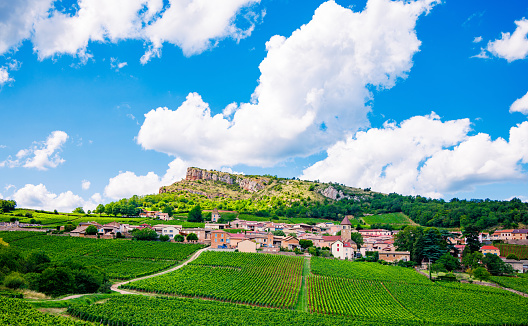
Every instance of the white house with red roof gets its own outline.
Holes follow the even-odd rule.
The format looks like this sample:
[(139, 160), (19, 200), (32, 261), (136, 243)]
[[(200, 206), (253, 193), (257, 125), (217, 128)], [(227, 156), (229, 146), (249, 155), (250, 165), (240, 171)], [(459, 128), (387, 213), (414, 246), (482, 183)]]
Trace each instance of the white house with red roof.
[(342, 229), (340, 238), (332, 243), (330, 248), (333, 256), (340, 259), (346, 259), (351, 260), (354, 258), (357, 251), (357, 244), (351, 240), (351, 223), (346, 215), (341, 223)]

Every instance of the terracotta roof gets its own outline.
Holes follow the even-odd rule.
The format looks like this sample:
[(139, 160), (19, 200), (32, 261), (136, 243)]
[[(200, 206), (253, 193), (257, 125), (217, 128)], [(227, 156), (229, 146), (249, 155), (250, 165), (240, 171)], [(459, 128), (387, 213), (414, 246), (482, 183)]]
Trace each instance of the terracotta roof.
[(513, 233), (518, 234), (526, 234), (528, 233), (528, 229), (515, 229), (511, 232)]
[(347, 215), (345, 215), (345, 216), (341, 223), (339, 224), (344, 225), (351, 225), (350, 221), (349, 220)]
[(340, 240), (341, 238), (341, 236), (322, 236), (323, 240), (326, 242)]
[(228, 233), (228, 235), (232, 238), (245, 238), (245, 234), (243, 233)]
[(513, 229), (508, 229), (504, 230), (497, 230), (493, 233), (510, 233), (514, 231)]
[(480, 248), (483, 250), (498, 250), (500, 249), (496, 247), (491, 245), (487, 245)]

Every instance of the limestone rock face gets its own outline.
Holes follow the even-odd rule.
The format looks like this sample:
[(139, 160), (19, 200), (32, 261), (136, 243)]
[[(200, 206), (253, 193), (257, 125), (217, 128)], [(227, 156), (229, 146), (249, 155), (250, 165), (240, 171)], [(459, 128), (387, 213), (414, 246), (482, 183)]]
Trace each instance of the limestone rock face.
[[(238, 184), (240, 188), (241, 188), (249, 192), (256, 192), (265, 188), (265, 184), (269, 181), (264, 178), (254, 178), (233, 176), (228, 173), (216, 171), (211, 171), (203, 170), (198, 168), (188, 167), (185, 180), (189, 181), (206, 180), (219, 181), (224, 182), (228, 184)], [(161, 193), (167, 192), (166, 187), (161, 187), (159, 191)]]
[(321, 192), (322, 195), (328, 198), (335, 200), (340, 200), (346, 198), (350, 198), (344, 194), (341, 190), (337, 190), (333, 187), (331, 186), (329, 186)]

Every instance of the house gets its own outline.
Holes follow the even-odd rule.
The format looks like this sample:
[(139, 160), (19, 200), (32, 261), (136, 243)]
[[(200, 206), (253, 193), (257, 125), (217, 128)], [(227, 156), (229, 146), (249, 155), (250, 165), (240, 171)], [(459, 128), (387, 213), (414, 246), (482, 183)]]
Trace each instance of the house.
[(528, 271), (528, 260), (518, 260), (520, 261), (509, 259), (505, 259), (503, 258), (504, 263), (511, 265), (514, 270), (515, 271), (519, 273), (527, 273)]
[(493, 240), (508, 240), (513, 239), (512, 232), (515, 230), (511, 229), (507, 229), (505, 230), (497, 230), (492, 234), (490, 235), (490, 239)]
[(211, 215), (211, 220), (213, 223), (217, 223), (218, 221), (221, 217), (218, 211), (219, 210), (215, 208), (212, 212)]
[(249, 240), (250, 239), (246, 237), (244, 233), (228, 233), (228, 235), (230, 239), (230, 244), (232, 248), (236, 248), (240, 242), (247, 240)]
[(280, 247), (284, 248), (285, 249), (292, 250), (298, 247), (299, 247), (299, 241), (296, 237), (288, 236), (281, 240)]
[(313, 244), (317, 247), (322, 248), (326, 248), (324, 247), (330, 248), (333, 242), (334, 242), (341, 239), (341, 236), (322, 236), (323, 241), (316, 243), (318, 244)]
[(456, 256), (459, 260), (461, 263), (462, 259), (462, 255), (465, 247), (465, 245), (455, 245), (454, 248), (455, 248)]
[(494, 246), (490, 245), (484, 245), (486, 246), (482, 246), (480, 251), (485, 255), (486, 254), (494, 254), (498, 256), (500, 256), (500, 249)]
[(357, 249), (357, 245), (352, 241), (344, 242), (340, 240), (338, 240), (331, 244), (331, 249), (333, 256), (340, 259), (345, 260), (345, 259), (350, 260), (354, 259)]
[(392, 235), (392, 231), (391, 230), (379, 229), (366, 229), (362, 230), (359, 230), (360, 233), (363, 237), (368, 236), (390, 236)]
[(228, 224), (209, 223), (208, 223), (206, 223), (204, 227), (206, 228), (204, 229), (216, 229), (216, 230), (220, 229), (224, 229), (228, 227)]
[(222, 230), (215, 230), (211, 231), (211, 248), (223, 248), (221, 249), (231, 248), (230, 239), (229, 233), (226, 232)]
[(380, 251), (378, 252), (379, 256), (379, 260), (382, 260), (390, 262), (394, 262), (402, 260), (405, 261), (410, 261), (410, 252), (408, 251), (396, 251), (388, 252)]
[(354, 258), (358, 249), (356, 243), (351, 240), (351, 224), (347, 216), (345, 216), (341, 223), (342, 228), (341, 233), (340, 239), (337, 240), (331, 244), (331, 251), (333, 256), (340, 259), (348, 259), (350, 260)]
[(161, 234), (169, 236), (170, 239), (173, 240), (175, 236), (176, 235), (180, 234), (182, 227), (183, 226), (171, 225), (169, 226), (164, 226), (161, 231)]
[(523, 240), (528, 239), (528, 229), (514, 229), (511, 233), (513, 241), (514, 240)]
[(257, 243), (253, 241), (247, 239), (237, 243), (237, 248), (239, 252), (252, 253), (256, 253), (257, 251)]

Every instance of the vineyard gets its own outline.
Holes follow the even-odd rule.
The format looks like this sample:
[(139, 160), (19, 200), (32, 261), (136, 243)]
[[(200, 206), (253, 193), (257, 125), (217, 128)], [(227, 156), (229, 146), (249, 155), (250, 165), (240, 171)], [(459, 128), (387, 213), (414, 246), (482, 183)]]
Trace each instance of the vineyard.
[(91, 325), (93, 324), (82, 321), (77, 321), (70, 318), (55, 316), (43, 313), (37, 310), (23, 300), (10, 298), (0, 297), (0, 325), (44, 325), (66, 326), (85, 325)]
[(383, 286), (382, 282), (317, 276), (313, 275), (309, 277), (308, 286), (310, 311), (327, 314), (334, 314), (394, 321), (411, 320), (417, 320), (414, 316), (399, 304)]
[(300, 290), (303, 264), (303, 258), (274, 255), (253, 254), (226, 252), (203, 252), (199, 258), (188, 265), (176, 271), (156, 277), (134, 282), (121, 286), (128, 289), (167, 294), (173, 294), (183, 296), (208, 298), (230, 302), (251, 304), (269, 307), (292, 308), (295, 304)]
[[(5, 238), (10, 245), (27, 251), (34, 250), (44, 251), (53, 261), (72, 261), (85, 266), (95, 265), (105, 270), (110, 278), (119, 279), (128, 279), (154, 273), (167, 268), (183, 260), (203, 246), (196, 244), (187, 244), (160, 242), (144, 242), (125, 240), (113, 240), (95, 239), (71, 237), (47, 236), (37, 232), (4, 232), (0, 235), (4, 238), (4, 233), (15, 233), (10, 237)], [(40, 235), (31, 237), (29, 233)], [(16, 239), (17, 233), (23, 233)]]
[(311, 269), (313, 274), (324, 276), (355, 279), (378, 280), (384, 281), (385, 280), (398, 281), (412, 283), (430, 284), (431, 282), (424, 276), (418, 273), (412, 269), (395, 266), (391, 266), (364, 262), (352, 262), (333, 259), (329, 259), (317, 257), (311, 257)]
[(441, 323), (481, 325), (526, 325), (528, 321), (528, 299), (512, 293), (501, 294), (481, 291), (469, 291), (462, 289), (449, 288), (440, 286), (419, 284), (409, 284), (397, 282), (384, 282), (385, 286), (400, 303), (417, 317), (430, 322)]
[(370, 225), (375, 224), (386, 224), (405, 225), (409, 225), (414, 224), (409, 218), (402, 213), (387, 213), (389, 214), (371, 215), (367, 215), (361, 218), (365, 221), (365, 223)]
[(504, 287), (510, 288), (524, 293), (528, 293), (528, 276), (524, 275), (520, 275), (517, 277), (495, 276), (492, 277), (491, 280), (496, 283)]
[(520, 259), (528, 259), (528, 246), (526, 245), (503, 244), (501, 244), (500, 243), (495, 245), (500, 249), (500, 256), (502, 257), (506, 257), (510, 254), (514, 254)]
[(130, 295), (111, 298), (102, 304), (72, 306), (67, 311), (72, 315), (82, 319), (105, 323), (109, 325), (134, 325), (138, 326), (159, 325), (224, 325), (245, 326), (252, 325), (256, 326), (279, 325), (315, 325), (358, 326), (363, 325), (367, 326), (424, 325), (432, 326), (433, 324), (411, 322), (399, 323), (382, 322), (357, 319), (352, 319), (348, 317), (306, 313), (290, 310), (274, 309), (195, 299), (175, 298), (156, 298)]

